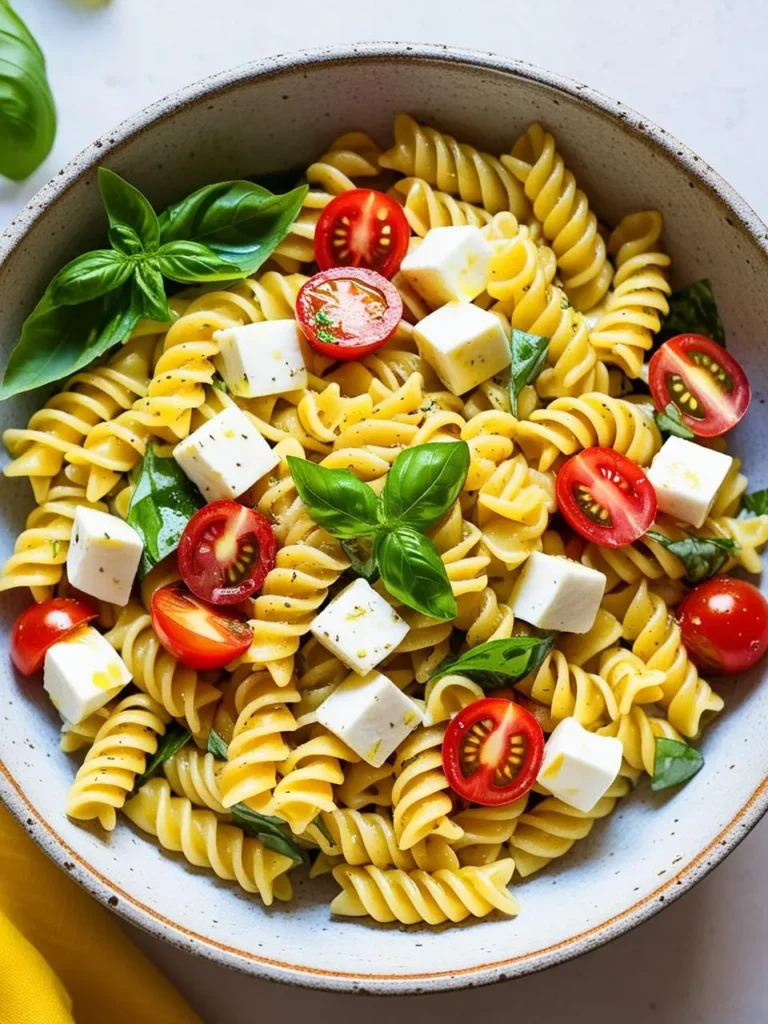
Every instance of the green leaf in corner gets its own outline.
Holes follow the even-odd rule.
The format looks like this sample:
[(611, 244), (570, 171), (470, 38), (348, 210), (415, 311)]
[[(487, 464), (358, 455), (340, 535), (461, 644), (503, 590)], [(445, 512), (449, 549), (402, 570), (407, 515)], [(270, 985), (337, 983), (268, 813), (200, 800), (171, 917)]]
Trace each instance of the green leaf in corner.
[(524, 387), (532, 383), (540, 373), (546, 361), (550, 339), (542, 336), (535, 335), (513, 328), (510, 341), (511, 363), (509, 389), (510, 407), (513, 415), (518, 416), (518, 398)]
[(90, 251), (73, 260), (58, 272), (51, 282), (46, 292), (47, 299), (53, 306), (70, 305), (78, 305), (100, 297), (118, 288), (126, 282), (133, 272), (133, 266), (130, 259), (111, 249)]
[(139, 534), (144, 544), (140, 573), (144, 575), (177, 547), (186, 524), (204, 503), (203, 498), (186, 476), (173, 458), (164, 458), (157, 455), (152, 444), (148, 444), (140, 472), (129, 506), (127, 521)]
[(283, 819), (254, 812), (243, 803), (236, 804), (230, 809), (234, 823), (246, 833), (260, 840), (264, 846), (291, 859), (296, 863), (302, 863), (306, 861), (306, 855), (297, 845), (290, 835), (286, 834), (287, 824)]
[(466, 441), (428, 443), (404, 449), (397, 457), (390, 470), (378, 502), (378, 516), (385, 526), (407, 526), (417, 530), (426, 530), (437, 522), (452, 506), (460, 494), (467, 476), (470, 462), (470, 451)]
[(145, 252), (151, 253), (158, 248), (160, 233), (158, 219), (153, 208), (147, 199), (139, 190), (112, 171), (101, 166), (98, 171), (99, 188), (109, 221), (110, 229), (110, 241), (113, 246), (129, 255), (135, 255), (135, 244), (126, 240), (137, 238)]
[(724, 347), (726, 343), (725, 332), (718, 310), (710, 281), (706, 279), (702, 279), (686, 287), (672, 293), (669, 299), (669, 311), (662, 324), (656, 340), (660, 343), (680, 334), (691, 333), (704, 335)]
[(683, 742), (667, 738), (656, 737), (654, 771), (651, 786), (654, 791), (660, 791), (680, 784), (689, 780), (703, 767), (704, 758), (696, 749)]
[(428, 616), (443, 621), (457, 617), (457, 606), (445, 567), (436, 549), (430, 540), (409, 527), (399, 527), (382, 533), (375, 541), (375, 554), (382, 580), (388, 592), (408, 606)]
[(212, 753), (215, 759), (226, 761), (228, 757), (228, 744), (211, 728), (207, 742), (207, 752)]
[(376, 509), (376, 495), (369, 485), (357, 479), (349, 470), (325, 468), (303, 459), (290, 456), (286, 459), (299, 494), (313, 520), (335, 537), (352, 539), (375, 534), (379, 528)]
[(659, 430), (667, 435), (672, 435), (689, 440), (693, 439), (696, 435), (684, 423), (678, 408), (674, 403), (670, 402), (666, 407), (664, 411), (655, 413), (655, 420)]
[(485, 689), (491, 689), (508, 687), (523, 678), (538, 667), (552, 650), (557, 638), (556, 632), (540, 637), (514, 637), (489, 641), (473, 648), (456, 658), (446, 658), (438, 667), (430, 679), (437, 679), (450, 674), (460, 674), (478, 683)]
[(687, 582), (693, 585), (697, 584), (718, 573), (729, 560), (738, 554), (739, 546), (734, 540), (723, 538), (698, 537), (691, 534), (681, 540), (673, 540), (656, 531), (649, 530), (646, 535), (650, 539), (661, 544), (682, 561), (685, 568)]
[(154, 755), (146, 766), (143, 774), (137, 777), (134, 783), (133, 792), (137, 791), (148, 781), (158, 773), (164, 763), (187, 744), (191, 739), (191, 733), (179, 724), (174, 722), (166, 730), (165, 734), (161, 737)]
[(370, 584), (374, 584), (379, 577), (374, 551), (370, 545), (367, 551), (362, 551), (360, 541), (342, 539), (340, 543), (343, 550), (350, 562), (352, 572), (358, 577), (365, 579)]
[(742, 506), (738, 518), (749, 518), (762, 515), (768, 515), (768, 489), (763, 489), (744, 496), (742, 502)]

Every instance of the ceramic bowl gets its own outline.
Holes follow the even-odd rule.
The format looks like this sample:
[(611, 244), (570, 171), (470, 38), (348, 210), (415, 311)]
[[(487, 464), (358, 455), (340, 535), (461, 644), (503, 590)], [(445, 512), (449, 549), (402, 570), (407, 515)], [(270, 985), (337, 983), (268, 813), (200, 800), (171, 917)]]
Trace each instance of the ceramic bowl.
[[(206, 79), (156, 104), (97, 141), (55, 176), (0, 238), (0, 339), (6, 355), (49, 278), (68, 258), (97, 243), (105, 228), (95, 181), (97, 165), (105, 164), (138, 185), (159, 208), (207, 182), (308, 164), (340, 132), (360, 126), (387, 145), (394, 115), (403, 109), (495, 153), (505, 152), (527, 123), (538, 118), (550, 128), (599, 215), (610, 224), (631, 209), (660, 208), (677, 283), (711, 277), (727, 329), (729, 346), (746, 367), (754, 390), (753, 408), (735, 443), (756, 486), (768, 484), (768, 453), (760, 428), (768, 371), (765, 347), (758, 344), (768, 322), (768, 262), (765, 227), (734, 191), (690, 150), (626, 107), (576, 83), (521, 63), (442, 47), (373, 44), (276, 57)], [(377, 926), (365, 921), (331, 920), (327, 909), (333, 882), (298, 880), (296, 902), (265, 910), (257, 901), (157, 848), (124, 822), (109, 836), (67, 820), (63, 808), (75, 766), (58, 748), (58, 721), (38, 686), (13, 675), (5, 651), (0, 659), (0, 795), (45, 851), (92, 894), (138, 925), (184, 949), (255, 975), (322, 988), (390, 993), (431, 991), (498, 981), (546, 967), (602, 944), (641, 922), (686, 891), (733, 849), (766, 810), (768, 688), (755, 674), (723, 687), (728, 707), (702, 740), (706, 767), (682, 792), (654, 797), (645, 784), (559, 862), (516, 889), (523, 908), (518, 918), (434, 930)], [(31, 502), (27, 480), (3, 481), (1, 556), (9, 554)], [(0, 406), (0, 426), (22, 425), (42, 399), (31, 394)], [(3, 626), (8, 626), (28, 595), (2, 595)]]

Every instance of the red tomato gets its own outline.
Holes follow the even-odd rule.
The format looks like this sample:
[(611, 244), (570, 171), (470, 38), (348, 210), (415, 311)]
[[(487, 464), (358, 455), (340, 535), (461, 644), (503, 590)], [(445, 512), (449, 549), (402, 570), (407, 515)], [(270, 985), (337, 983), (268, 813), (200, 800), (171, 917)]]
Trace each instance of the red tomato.
[(199, 597), (216, 605), (229, 605), (238, 604), (256, 592), (262, 585), (267, 574), (275, 565), (276, 544), (271, 525), (262, 514), (235, 501), (223, 500), (207, 505), (194, 515), (185, 528), (178, 547), (178, 564), (181, 577), (189, 589)]
[(444, 771), (451, 787), (462, 797), (483, 806), (495, 806), (513, 802), (530, 790), (535, 782), (543, 760), (544, 740), (541, 726), (531, 714), (519, 705), (503, 698), (491, 697), (481, 699), (466, 706), (450, 723), (444, 736), (442, 754)]
[(156, 590), (151, 599), (151, 616), (153, 626), (162, 644), (177, 661), (191, 668), (202, 671), (222, 668), (248, 650), (252, 640), (252, 632), (243, 620), (230, 612), (224, 612), (204, 602), (176, 582)]
[(369, 189), (353, 189), (334, 198), (323, 210), (316, 226), (314, 244), (316, 261), (321, 270), (337, 267), (361, 267), (375, 271), (390, 279), (397, 271), (408, 250), (410, 235), (410, 228), (401, 206), (392, 198), (384, 193)]
[(672, 338), (661, 346), (651, 359), (649, 366), (649, 385), (657, 408), (662, 412), (670, 402), (677, 407), (685, 424), (697, 435), (703, 437), (719, 436), (737, 424), (746, 413), (751, 397), (751, 390), (746, 376), (739, 363), (720, 346), (704, 336), (695, 334), (683, 334)]
[(743, 580), (721, 576), (706, 581), (695, 587), (680, 604), (677, 613), (682, 632), (683, 642), (695, 664), (710, 674), (733, 674), (743, 672), (752, 667), (768, 649), (768, 602), (757, 588)]
[(570, 458), (559, 471), (556, 483), (556, 493), (560, 512), (574, 530), (589, 541), (608, 547), (615, 548), (629, 544), (644, 534), (653, 522), (657, 511), (656, 493), (642, 469), (625, 456), (609, 448), (591, 447)]
[(382, 276), (371, 270), (339, 267), (321, 272), (305, 283), (298, 294), (296, 308), (297, 319), (310, 344), (320, 353), (333, 359), (346, 360), (361, 358), (382, 346), (396, 330), (402, 316), (402, 301), (396, 288)]
[(26, 608), (17, 618), (12, 631), (10, 646), (10, 654), (14, 665), (23, 675), (31, 675), (41, 668), (47, 651), (52, 645), (83, 625), (97, 618), (97, 612), (87, 604), (70, 598), (52, 598)]

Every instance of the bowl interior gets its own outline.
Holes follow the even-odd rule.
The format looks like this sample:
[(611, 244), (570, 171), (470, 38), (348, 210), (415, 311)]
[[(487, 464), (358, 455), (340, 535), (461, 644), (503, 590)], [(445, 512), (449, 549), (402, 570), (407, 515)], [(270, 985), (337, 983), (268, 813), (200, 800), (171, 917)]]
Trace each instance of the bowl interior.
[[(161, 104), (100, 141), (41, 193), (0, 244), (0, 296), (0, 343), (7, 356), (21, 324), (54, 271), (69, 257), (97, 242), (105, 226), (95, 183), (95, 164), (101, 161), (139, 186), (159, 208), (207, 181), (264, 173), (309, 163), (340, 132), (363, 127), (382, 144), (389, 143), (393, 116), (402, 109), (494, 153), (504, 152), (530, 121), (540, 119), (550, 128), (599, 216), (610, 223), (631, 210), (659, 208), (665, 217), (665, 242), (678, 284), (704, 276), (711, 278), (727, 330), (729, 347), (748, 370), (754, 393), (753, 407), (732, 448), (745, 460), (752, 488), (768, 484), (768, 457), (761, 430), (768, 371), (765, 348), (757, 344), (768, 318), (768, 275), (755, 217), (692, 154), (620, 106), (522, 65), (415, 48), (371, 47), (353, 53), (275, 61), (227, 74)], [(327, 987), (409, 991), (488, 981), (535, 969), (604, 941), (681, 892), (743, 834), (764, 809), (760, 790), (768, 767), (763, 739), (768, 712), (768, 687), (759, 688), (757, 674), (721, 688), (728, 708), (703, 739), (706, 768), (680, 793), (654, 798), (645, 784), (564, 859), (516, 889), (523, 907), (519, 918), (431, 931), (330, 920), (328, 905), (333, 882), (297, 879), (295, 903), (266, 910), (259, 903), (159, 849), (123, 822), (110, 837), (67, 821), (63, 805), (76, 765), (58, 749), (58, 720), (37, 686), (12, 674), (6, 654), (0, 657), (0, 792), (48, 851), (98, 896), (160, 935), (228, 964), (276, 978)], [(32, 502), (28, 483), (4, 480), (0, 556), (7, 557)], [(28, 395), (0, 406), (0, 426), (22, 426), (41, 398)], [(3, 594), (2, 619), (6, 627), (27, 598)]]

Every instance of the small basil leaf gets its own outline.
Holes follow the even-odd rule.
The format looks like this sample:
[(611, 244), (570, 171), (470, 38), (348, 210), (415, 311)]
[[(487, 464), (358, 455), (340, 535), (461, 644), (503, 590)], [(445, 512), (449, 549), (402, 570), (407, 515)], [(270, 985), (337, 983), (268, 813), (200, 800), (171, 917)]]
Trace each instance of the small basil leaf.
[(430, 678), (437, 679), (450, 674), (459, 674), (479, 683), (485, 690), (507, 687), (523, 678), (538, 667), (552, 650), (558, 634), (552, 633), (541, 637), (514, 637), (489, 641), (475, 647), (456, 658), (445, 658)]
[(229, 389), (226, 383), (222, 378), (215, 374), (210, 384), (216, 389), (226, 394), (229, 394)]
[(689, 429), (683, 421), (679, 409), (674, 403), (670, 402), (666, 407), (664, 411), (655, 413), (655, 421), (660, 431), (668, 435), (671, 435), (690, 440), (695, 437), (694, 432)]
[(247, 805), (241, 803), (235, 805), (230, 809), (234, 823), (246, 833), (258, 839), (266, 847), (288, 857), (297, 863), (303, 863), (306, 857), (293, 840), (283, 832), (287, 827), (285, 820), (252, 811)]
[(174, 722), (167, 728), (165, 733), (159, 740), (156, 752), (147, 765), (143, 774), (136, 778), (133, 789), (136, 791), (158, 773), (164, 763), (187, 744), (192, 737), (190, 732), (179, 724)]
[(152, 444), (148, 444), (136, 485), (132, 495), (127, 517), (127, 521), (141, 537), (144, 544), (140, 572), (143, 576), (165, 557), (176, 549), (184, 529), (191, 518), (204, 504), (204, 500), (173, 458), (164, 458), (157, 455)]
[(768, 515), (768, 489), (763, 489), (744, 496), (741, 510), (739, 514), (739, 518), (749, 518), (761, 515)]
[(173, 315), (168, 304), (162, 275), (154, 261), (147, 260), (134, 264), (134, 280), (141, 294), (142, 315), (148, 319), (163, 323), (170, 323), (173, 319)]
[(513, 328), (510, 341), (511, 363), (509, 389), (510, 407), (513, 415), (518, 416), (518, 398), (524, 387), (532, 383), (540, 373), (546, 361), (550, 342), (549, 338), (532, 334)]
[(100, 297), (124, 284), (131, 275), (133, 267), (130, 261), (114, 250), (94, 250), (76, 258), (64, 267), (52, 280), (46, 292), (47, 300), (55, 306), (80, 304)]
[(667, 738), (656, 737), (654, 771), (651, 787), (654, 791), (663, 790), (690, 780), (703, 766), (704, 758), (696, 749), (683, 742)]
[(318, 814), (312, 823), (326, 840), (330, 846), (336, 847), (334, 839), (324, 822), (321, 814)]
[(719, 572), (730, 559), (738, 554), (739, 546), (734, 540), (722, 538), (702, 538), (690, 535), (680, 540), (671, 540), (657, 531), (648, 531), (646, 536), (661, 544), (682, 561), (686, 572), (686, 581), (691, 584), (697, 584)]
[(212, 754), (217, 760), (228, 760), (228, 745), (212, 728), (208, 735), (207, 746), (207, 751)]
[(205, 187), (169, 207), (160, 217), (161, 239), (163, 243), (179, 240), (201, 242), (222, 258), (238, 266), (243, 274), (252, 274), (260, 267), (288, 233), (302, 206), (308, 190), (306, 185), (284, 195), (274, 195), (266, 189), (249, 181), (240, 180), (222, 182)]
[(457, 606), (443, 562), (433, 544), (423, 535), (408, 527), (399, 527), (383, 533), (376, 538), (375, 554), (382, 580), (388, 592), (411, 608), (438, 620), (453, 619), (457, 614)]
[(51, 150), (56, 132), (56, 111), (46, 73), (45, 57), (25, 24), (6, 2), (0, 2), (0, 174), (16, 181), (26, 178), (39, 166)]
[(308, 859), (304, 851), (302, 851), (292, 839), (285, 835), (275, 835), (267, 833), (257, 833), (256, 836), (261, 842), (263, 846), (275, 852), (287, 857), (298, 864), (306, 863)]
[(350, 471), (324, 468), (306, 460), (289, 456), (287, 461), (299, 494), (313, 520), (334, 536), (351, 539), (375, 534), (379, 528), (376, 512), (376, 497), (370, 486), (357, 479)]
[(144, 255), (144, 248), (138, 235), (133, 228), (122, 224), (111, 227), (108, 231), (108, 239), (112, 248), (126, 257)]
[(373, 584), (379, 577), (375, 556), (371, 548), (366, 552), (362, 551), (360, 543), (352, 540), (341, 540), (341, 546), (350, 562), (352, 571), (356, 576), (365, 579), (369, 584)]
[(419, 530), (427, 529), (439, 520), (451, 507), (458, 497), (465, 482), (470, 462), (470, 449), (465, 441), (428, 443), (403, 450), (397, 457), (390, 470), (378, 503), (379, 518), (387, 525), (404, 525)]
[(115, 173), (101, 166), (98, 172), (98, 181), (101, 194), (108, 217), (111, 229), (124, 227), (132, 228), (146, 251), (153, 252), (159, 244), (159, 226), (157, 217), (150, 203), (140, 191)]
[(726, 343), (725, 331), (720, 317), (710, 281), (703, 279), (672, 293), (669, 299), (669, 311), (664, 319), (657, 337), (658, 342), (663, 342), (679, 334), (691, 333), (704, 335), (724, 347)]
[(197, 242), (187, 241), (174, 241), (161, 246), (156, 255), (158, 266), (164, 276), (174, 281), (185, 283), (231, 280), (244, 276), (238, 266), (222, 258), (207, 246)]

